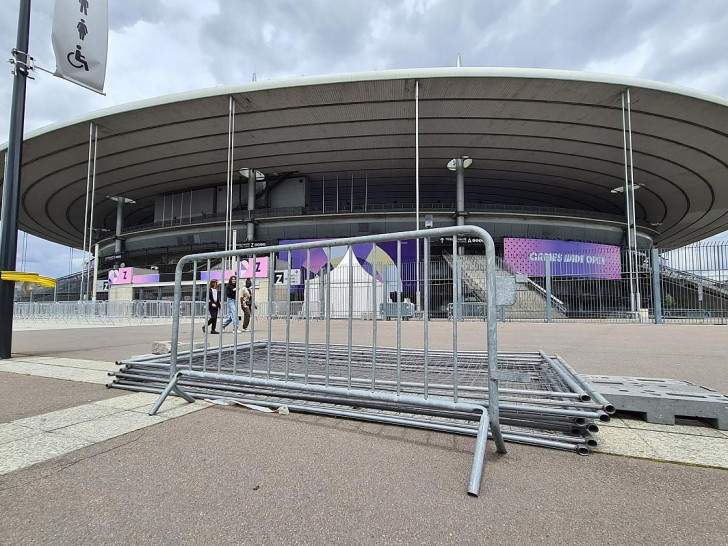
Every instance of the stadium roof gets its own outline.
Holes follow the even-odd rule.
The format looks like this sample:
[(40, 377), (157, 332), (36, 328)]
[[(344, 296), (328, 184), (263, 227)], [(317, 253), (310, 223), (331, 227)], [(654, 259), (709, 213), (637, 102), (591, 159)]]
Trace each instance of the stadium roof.
[(19, 228), (45, 239), (81, 247), (87, 179), (89, 121), (99, 124), (96, 178), (96, 217), (113, 226), (115, 204), (104, 196), (125, 195), (150, 210), (155, 195), (226, 183), (229, 96), (236, 102), (234, 169), (253, 167), (266, 173), (296, 172), (315, 180), (338, 173), (366, 173), (370, 191), (404, 188), (414, 194), (415, 168), (415, 82), (419, 82), (420, 180), (422, 194), (455, 191), (446, 163), (454, 157), (468, 156), (475, 160), (466, 173), (466, 187), (477, 189), (487, 202), (559, 207), (625, 216), (624, 194), (610, 191), (624, 185), (625, 163), (621, 97), (626, 88), (630, 90), (635, 183), (642, 186), (635, 194), (637, 219), (655, 226), (657, 244), (666, 248), (693, 242), (728, 229), (728, 101), (682, 87), (631, 78), (552, 70), (460, 67), (385, 71), (264, 81), (166, 96), (107, 109), (38, 130), (25, 137)]

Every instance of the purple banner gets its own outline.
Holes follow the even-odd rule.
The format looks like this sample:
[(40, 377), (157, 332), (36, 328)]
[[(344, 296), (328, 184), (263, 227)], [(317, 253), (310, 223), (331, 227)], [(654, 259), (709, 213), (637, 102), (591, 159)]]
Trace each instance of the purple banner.
[(621, 252), (618, 246), (590, 243), (555, 240), (510, 238), (504, 238), (504, 260), (506, 264), (516, 271), (531, 276), (545, 276), (545, 262), (548, 257), (550, 263), (551, 275), (605, 279), (621, 279)]
[[(391, 280), (393, 276), (385, 271), (396, 269), (397, 251), (397, 241), (388, 241), (374, 244), (370, 243), (356, 244), (352, 246), (354, 256), (358, 262), (369, 275), (376, 274), (377, 280), (381, 280), (385, 277)], [(310, 263), (306, 262), (307, 254), (306, 250), (293, 251), (291, 259), (293, 269), (302, 269), (309, 278), (318, 274), (321, 269), (327, 271), (337, 266), (345, 256), (348, 247), (344, 246), (330, 247), (330, 264), (324, 248), (310, 249)], [(400, 250), (402, 269), (401, 274), (403, 292), (416, 291), (416, 276), (415, 269), (412, 265), (406, 266), (416, 262), (418, 240), (412, 239), (401, 241)], [(293, 240), (280, 240), (279, 244), (291, 244), (316, 241), (325, 241), (325, 239), (295, 239)], [(278, 260), (287, 261), (289, 253), (284, 251), (279, 253)]]

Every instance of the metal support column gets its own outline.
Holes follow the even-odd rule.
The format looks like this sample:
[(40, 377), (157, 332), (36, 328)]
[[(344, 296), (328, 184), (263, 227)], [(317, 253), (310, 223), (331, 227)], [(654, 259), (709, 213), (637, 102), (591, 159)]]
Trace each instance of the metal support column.
[(660, 261), (659, 250), (656, 248), (651, 248), (651, 257), (650, 262), (652, 266), (652, 274), (654, 310), (655, 322), (657, 324), (662, 324), (663, 322), (661, 302), (660, 268)]
[[(6, 176), (3, 186), (2, 213), (2, 230), (0, 236), (0, 270), (12, 271), (16, 270), (16, 261), (18, 226), (18, 211), (20, 207), (20, 191), (22, 148), (27, 77), (28, 70), (27, 65), (31, 4), (30, 0), (20, 0), (16, 46), (14, 53), (15, 58), (10, 123), (6, 170)], [(13, 312), (14, 306), (14, 281), (0, 281), (0, 354), (1, 359), (11, 358)]]
[(457, 158), (456, 163), (456, 226), (463, 226), (465, 218), (464, 216), (465, 210), (464, 187), (464, 163), (462, 158)]

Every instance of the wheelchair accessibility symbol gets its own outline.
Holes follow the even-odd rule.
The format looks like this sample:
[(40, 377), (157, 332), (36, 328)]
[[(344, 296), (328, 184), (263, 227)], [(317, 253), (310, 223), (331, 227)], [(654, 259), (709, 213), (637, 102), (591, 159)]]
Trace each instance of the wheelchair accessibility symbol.
[(86, 70), (84, 71), (89, 71), (88, 64), (84, 56), (81, 52), (82, 49), (80, 45), (77, 45), (75, 51), (68, 53), (67, 58), (70, 65), (76, 68), (82, 68)]

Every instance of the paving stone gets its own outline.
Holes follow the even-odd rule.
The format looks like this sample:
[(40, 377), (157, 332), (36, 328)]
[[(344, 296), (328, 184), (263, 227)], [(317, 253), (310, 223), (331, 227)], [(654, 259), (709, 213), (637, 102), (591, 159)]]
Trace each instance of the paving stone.
[(95, 370), (40, 364), (23, 360), (14, 360), (9, 362), (0, 364), (0, 371), (43, 377), (99, 384), (105, 384), (111, 381), (106, 372)]
[(63, 436), (47, 432), (37, 434), (0, 445), (0, 474), (5, 474), (12, 471), (29, 466), (90, 445), (85, 439)]
[[(95, 404), (106, 407), (116, 408), (122, 410), (130, 410), (140, 408), (150, 408), (159, 397), (159, 394), (147, 393), (134, 393), (126, 395), (95, 402), (93, 403)], [(174, 397), (170, 397), (168, 399), (175, 399)]]
[(670, 433), (664, 433), (646, 430), (636, 430), (635, 432), (644, 440), (654, 452), (657, 458), (663, 460), (712, 466), (728, 469), (728, 439)]
[(628, 426), (624, 419), (612, 416), (611, 417), (608, 423), (599, 422), (598, 425), (600, 428), (605, 427), (610, 427), (608, 426), (623, 428), (628, 428)]
[(598, 445), (593, 449), (597, 452), (652, 459), (656, 457), (656, 452), (645, 441), (640, 435), (639, 431), (627, 428), (617, 427), (604, 427), (595, 435)]
[(26, 418), (14, 421), (14, 424), (31, 428), (47, 431), (57, 430), (75, 424), (94, 420), (107, 415), (119, 412), (118, 408), (100, 406), (92, 403)]
[(15, 424), (16, 423), (2, 423), (0, 426), (0, 444), (3, 444), (41, 433), (40, 429), (34, 429)]
[(111, 371), (115, 371), (119, 368), (115, 363), (111, 362), (66, 358), (52, 357), (23, 357), (15, 360), (29, 363), (82, 369), (102, 371), (106, 372)]
[(156, 415), (152, 416), (133, 411), (123, 411), (91, 421), (83, 422), (66, 427), (55, 432), (66, 436), (80, 438), (92, 443), (96, 443), (159, 423), (167, 420), (169, 418)]
[(724, 438), (724, 432), (713, 428), (707, 425), (696, 421), (695, 424), (687, 425), (683, 424), (667, 425), (646, 422), (638, 419), (623, 419), (626, 426), (633, 429), (646, 430), (671, 434), (677, 434), (698, 436), (718, 438)]

